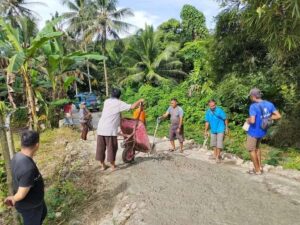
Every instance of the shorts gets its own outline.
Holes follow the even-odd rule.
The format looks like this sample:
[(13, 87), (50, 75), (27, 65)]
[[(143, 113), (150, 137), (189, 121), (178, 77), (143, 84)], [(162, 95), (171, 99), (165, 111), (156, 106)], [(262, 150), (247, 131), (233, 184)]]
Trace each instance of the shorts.
[(104, 136), (98, 135), (97, 138), (96, 156), (96, 160), (102, 162), (104, 162), (106, 157), (106, 149), (107, 151), (107, 161), (109, 162), (113, 162), (115, 161), (118, 148), (118, 143), (117, 136)]
[(248, 151), (253, 151), (259, 148), (261, 142), (261, 138), (258, 138), (252, 137), (248, 135), (247, 136), (247, 140), (246, 147)]
[(34, 208), (28, 209), (17, 209), (17, 210), (21, 215), (23, 220), (23, 224), (26, 225), (42, 225), (43, 222), (47, 214), (47, 208), (45, 203), (43, 200), (43, 203), (39, 206)]
[(224, 139), (224, 133), (211, 133), (211, 138), (210, 143), (211, 147), (217, 147), (219, 149), (223, 149), (224, 147), (224, 143), (223, 145)]
[(171, 125), (169, 133), (169, 139), (170, 141), (174, 141), (177, 138), (181, 144), (182, 143), (184, 142), (184, 129), (183, 124), (180, 130), (180, 132), (177, 131), (179, 126), (177, 124), (175, 125)]

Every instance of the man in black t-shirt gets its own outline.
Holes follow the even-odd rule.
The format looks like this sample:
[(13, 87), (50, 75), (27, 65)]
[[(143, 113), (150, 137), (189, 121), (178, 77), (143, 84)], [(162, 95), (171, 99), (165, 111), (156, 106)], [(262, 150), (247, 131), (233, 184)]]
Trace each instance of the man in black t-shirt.
[(14, 196), (10, 196), (6, 198), (5, 202), (7, 205), (14, 206), (17, 210), (22, 216), (24, 225), (41, 225), (47, 214), (47, 209), (44, 200), (44, 184), (43, 179), (35, 163), (32, 159), (39, 147), (39, 134), (34, 131), (24, 131), (21, 135), (21, 151), (16, 154), (13, 158), (11, 162), (13, 179), (14, 191)]

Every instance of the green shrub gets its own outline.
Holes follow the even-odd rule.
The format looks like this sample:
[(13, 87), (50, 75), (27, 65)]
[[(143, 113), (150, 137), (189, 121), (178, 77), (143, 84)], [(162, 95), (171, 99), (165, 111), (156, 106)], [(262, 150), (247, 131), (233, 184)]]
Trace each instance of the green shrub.
[[(65, 181), (63, 182), (58, 182), (53, 184), (47, 191), (45, 197), (46, 202), (48, 210), (48, 214), (45, 223), (47, 225), (56, 224), (57, 220), (59, 220), (63, 218), (65, 220), (69, 218), (70, 218), (72, 210), (73, 210), (75, 206), (81, 203), (84, 199), (86, 195), (85, 195), (84, 191), (79, 188), (76, 187), (73, 182), (69, 181)], [(57, 219), (56, 214), (57, 212), (61, 213), (62, 217), (62, 218), (58, 217)]]
[(59, 120), (63, 118), (63, 114), (62, 112), (63, 106), (69, 102), (71, 100), (67, 99), (61, 99), (54, 101), (49, 104), (48, 121), (49, 119), (52, 128), (58, 128), (59, 126)]
[(283, 168), (288, 169), (293, 169), (300, 170), (300, 156), (298, 153), (298, 156), (290, 157), (289, 156), (283, 164)]
[(268, 158), (263, 162), (270, 165), (276, 166), (280, 164), (280, 161), (282, 161), (282, 151), (275, 149), (273, 150), (271, 150), (268, 154)]
[(14, 128), (19, 128), (26, 127), (28, 119), (27, 110), (27, 108), (17, 108), (17, 109), (13, 114), (11, 120), (11, 126)]
[(4, 160), (0, 159), (0, 213), (6, 209), (4, 206), (3, 201), (6, 196), (7, 196), (8, 192), (6, 182), (6, 176), (5, 165)]

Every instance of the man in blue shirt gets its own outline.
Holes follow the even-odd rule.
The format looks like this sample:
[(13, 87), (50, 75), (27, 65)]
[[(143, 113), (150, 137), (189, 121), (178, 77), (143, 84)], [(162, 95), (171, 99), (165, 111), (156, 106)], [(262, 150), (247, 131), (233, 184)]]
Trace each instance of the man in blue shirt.
[(251, 105), (249, 111), (249, 117), (247, 121), (250, 125), (247, 134), (247, 148), (250, 153), (251, 159), (254, 166), (254, 170), (249, 172), (254, 173), (258, 175), (262, 173), (261, 154), (259, 147), (261, 139), (266, 135), (268, 127), (264, 126), (265, 121), (272, 120), (277, 120), (281, 118), (280, 113), (276, 109), (274, 105), (270, 102), (262, 99), (262, 94), (260, 90), (254, 87), (250, 92), (250, 98), (253, 103)]
[(220, 162), (221, 156), (220, 158), (221, 151), (224, 147), (224, 133), (229, 131), (228, 130), (228, 121), (225, 113), (221, 108), (216, 106), (216, 101), (212, 99), (208, 102), (209, 108), (206, 112), (205, 117), (206, 124), (205, 122), (205, 136), (208, 136), (208, 130), (210, 127), (211, 143), (211, 147), (213, 147), (214, 152), (214, 156), (216, 160), (216, 162)]

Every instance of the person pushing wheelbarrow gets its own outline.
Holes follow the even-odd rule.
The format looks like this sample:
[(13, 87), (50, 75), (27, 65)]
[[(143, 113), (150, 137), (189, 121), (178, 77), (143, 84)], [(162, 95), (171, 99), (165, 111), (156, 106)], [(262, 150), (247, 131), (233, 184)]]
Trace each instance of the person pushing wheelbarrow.
[(121, 92), (119, 89), (113, 88), (111, 93), (111, 97), (109, 99), (105, 100), (103, 109), (101, 117), (98, 124), (97, 133), (96, 161), (100, 161), (101, 167), (101, 171), (106, 169), (109, 167), (105, 164), (106, 150), (107, 152), (107, 160), (111, 165), (112, 170), (116, 170), (116, 163), (115, 165), (116, 156), (118, 148), (118, 142), (117, 138), (118, 134), (118, 127), (120, 126), (121, 116), (121, 112), (131, 110), (137, 108), (140, 104), (144, 102), (144, 99), (141, 99), (136, 102), (132, 104), (128, 104), (120, 100)]

